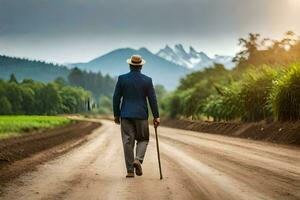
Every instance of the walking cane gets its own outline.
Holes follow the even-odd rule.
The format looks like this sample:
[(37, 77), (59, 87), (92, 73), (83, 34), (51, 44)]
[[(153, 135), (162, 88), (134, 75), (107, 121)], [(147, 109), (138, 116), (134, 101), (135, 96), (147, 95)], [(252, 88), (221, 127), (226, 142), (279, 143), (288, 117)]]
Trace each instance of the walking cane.
[(161, 167), (160, 155), (159, 148), (158, 136), (157, 131), (157, 127), (154, 126), (155, 130), (156, 142), (157, 151), (158, 157), (159, 170), (160, 174), (160, 179), (163, 179)]

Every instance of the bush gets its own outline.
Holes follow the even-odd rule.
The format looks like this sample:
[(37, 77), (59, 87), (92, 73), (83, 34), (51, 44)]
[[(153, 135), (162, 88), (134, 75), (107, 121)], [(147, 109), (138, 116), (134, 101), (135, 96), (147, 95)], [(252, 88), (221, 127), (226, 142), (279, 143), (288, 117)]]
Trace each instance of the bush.
[(273, 111), (277, 120), (283, 121), (294, 120), (299, 120), (300, 118), (300, 64), (295, 64), (285, 71), (284, 75), (276, 81), (275, 80), (274, 86), (272, 90), (272, 94), (271, 99)]
[(222, 98), (222, 118), (225, 120), (233, 120), (239, 118), (241, 118), (241, 114), (244, 113), (243, 107), (242, 106), (242, 102), (240, 96), (240, 88), (238, 84), (239, 83), (235, 83), (225, 88), (224, 91)]
[(251, 71), (246, 74), (242, 81), (241, 88), (240, 96), (242, 103), (242, 107), (243, 113), (241, 113), (243, 121), (259, 121), (268, 118), (272, 118), (272, 111), (271, 107), (269, 103), (269, 99), (273, 84), (273, 82), (277, 76), (277, 72), (269, 67), (263, 67), (263, 68)]
[(207, 118), (211, 117), (215, 120), (213, 121), (220, 121), (222, 118), (221, 114), (222, 106), (222, 96), (218, 95), (212, 95), (208, 97), (203, 103), (202, 111), (204, 115), (206, 115)]
[(223, 88), (222, 91), (222, 95), (212, 95), (207, 98), (203, 104), (203, 113), (208, 117), (213, 117), (214, 121), (227, 120), (233, 120), (239, 118), (240, 118), (241, 113), (243, 112), (242, 109), (240, 97), (240, 90), (237, 84), (233, 84), (228, 87)]

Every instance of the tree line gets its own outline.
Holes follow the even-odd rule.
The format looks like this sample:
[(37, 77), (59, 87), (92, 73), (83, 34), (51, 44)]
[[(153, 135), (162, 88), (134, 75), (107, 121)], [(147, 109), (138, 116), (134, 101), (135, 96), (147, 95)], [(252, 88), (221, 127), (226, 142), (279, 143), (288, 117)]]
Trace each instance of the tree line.
[(97, 73), (84, 71), (76, 67), (71, 70), (71, 71), (67, 79), (67, 83), (73, 86), (80, 87), (84, 88), (92, 93), (93, 99), (91, 103), (91, 109), (93, 113), (104, 114), (112, 114), (112, 96), (114, 89), (116, 81), (116, 80), (108, 75), (104, 75), (100, 72)]
[(64, 113), (76, 113), (80, 112), (87, 111), (89, 105), (88, 104), (91, 97), (91, 93), (83, 88), (65, 85), (63, 85), (59, 79), (56, 81), (48, 83), (36, 82), (30, 79), (26, 79), (19, 83), (14, 75), (12, 74), (9, 80), (5, 81), (0, 79), (0, 114), (4, 114), (9, 115), (9, 114), (48, 115), (54, 115)]
[(23, 58), (10, 57), (8, 56), (0, 55), (0, 78), (5, 80), (9, 79), (11, 74), (15, 74), (18, 80), (22, 80), (28, 78), (32, 79), (36, 81), (46, 82), (50, 82), (54, 80), (59, 76), (65, 78), (65, 80), (70, 72), (70, 70), (66, 67), (61, 65), (50, 63), (45, 62), (43, 61), (31, 60)]
[(68, 69), (67, 67), (57, 64), (44, 62), (45, 61), (32, 60), (24, 58), (11, 57), (2, 55), (0, 55), (0, 79), (8, 80), (11, 74), (14, 74), (18, 80), (22, 80), (30, 78), (36, 81), (40, 81), (45, 83), (53, 81), (59, 77), (62, 83), (84, 88), (90, 91), (98, 102), (99, 97), (104, 95), (107, 96), (112, 96), (113, 88), (116, 80), (108, 75), (104, 75), (100, 72), (96, 73), (84, 71), (76, 67), (72, 69)]
[(67, 78), (67, 80), (70, 85), (84, 88), (92, 92), (93, 96), (97, 99), (98, 99), (102, 96), (107, 96), (111, 97), (114, 89), (115, 83), (115, 79), (111, 77), (108, 75), (104, 75), (103, 76), (101, 72), (96, 73), (92, 72), (83, 71), (76, 67), (70, 71), (70, 72)]
[[(101, 72), (96, 73), (84, 71), (76, 67), (72, 69), (67, 69), (66, 67), (46, 62), (6, 56), (0, 56), (0, 70), (1, 78), (5, 79), (0, 81), (0, 114), (43, 114), (72, 113), (80, 112), (86, 110), (86, 106), (95, 107), (99, 107), (99, 105), (107, 105), (106, 101), (110, 100), (111, 98), (115, 83), (115, 79), (107, 75), (102, 75)], [(17, 79), (22, 81), (18, 83)], [(25, 77), (31, 77), (29, 79)], [(37, 80), (42, 82), (36, 82)]]
[(181, 80), (180, 85), (175, 91), (167, 95), (162, 101), (163, 113), (169, 117), (178, 118), (205, 119), (211, 119), (215, 121), (243, 121), (278, 120), (283, 121), (296, 120), (300, 120), (300, 38), (291, 32), (287, 32), (282, 40), (274, 40), (263, 38), (258, 34), (249, 34), (249, 38), (242, 38), (239, 40), (242, 50), (238, 52), (234, 59), (236, 66), (231, 70), (225, 69), (224, 65), (218, 64), (203, 70), (191, 73)]

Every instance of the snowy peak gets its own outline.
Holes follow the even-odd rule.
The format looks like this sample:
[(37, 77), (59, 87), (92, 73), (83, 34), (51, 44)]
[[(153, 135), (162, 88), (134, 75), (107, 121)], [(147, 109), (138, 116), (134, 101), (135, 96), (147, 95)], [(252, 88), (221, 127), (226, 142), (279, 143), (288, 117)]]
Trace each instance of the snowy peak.
[(188, 68), (192, 68), (193, 67), (189, 61), (189, 57), (190, 57), (188, 53), (184, 50), (183, 46), (179, 44), (180, 45), (175, 45), (175, 46), (174, 50), (167, 45), (166, 46), (166, 47), (160, 50), (159, 51), (156, 55), (157, 55), (169, 61), (177, 64)]
[(176, 44), (173, 49), (167, 45), (157, 53), (157, 55), (171, 62), (181, 65), (190, 69), (197, 70), (202, 69), (202, 68), (211, 66), (215, 63), (219, 63), (224, 64), (226, 68), (227, 67), (229, 68), (233, 67), (232, 58), (231, 56), (215, 55), (215, 57), (211, 58), (206, 54), (203, 52), (199, 52), (195, 50), (192, 46), (189, 47), (189, 51), (187, 52), (184, 48), (182, 44)]
[(176, 44), (174, 50), (176, 54), (185, 59), (189, 59), (190, 57), (190, 56), (185, 50), (181, 44), (177, 44), (177, 46)]
[(167, 55), (171, 56), (175, 56), (176, 55), (174, 51), (173, 52), (173, 48), (172, 50), (167, 44), (165, 48), (160, 50), (157, 54)]
[(199, 53), (191, 46), (189, 48), (189, 53), (191, 56), (192, 57), (197, 57)]

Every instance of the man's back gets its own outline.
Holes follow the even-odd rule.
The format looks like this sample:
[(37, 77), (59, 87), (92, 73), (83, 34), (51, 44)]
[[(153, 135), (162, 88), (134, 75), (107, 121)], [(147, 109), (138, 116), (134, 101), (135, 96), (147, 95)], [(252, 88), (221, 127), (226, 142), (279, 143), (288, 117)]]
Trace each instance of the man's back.
[[(114, 95), (114, 113), (122, 118), (147, 119), (148, 119), (148, 115), (147, 98), (148, 98), (152, 112), (154, 117), (158, 117), (158, 113), (157, 102), (153, 86), (152, 79), (149, 77), (141, 73), (140, 70), (136, 70), (132, 69), (129, 73), (119, 76)], [(121, 110), (119, 106), (122, 98)]]
[[(147, 103), (147, 97), (154, 117), (153, 122), (154, 127), (158, 126), (160, 122), (157, 102), (152, 80), (149, 76), (143, 75), (140, 71), (145, 63), (146, 62), (140, 55), (134, 55), (129, 59), (126, 60), (129, 65), (131, 70), (129, 73), (119, 76), (115, 89), (113, 100), (114, 118), (116, 124), (121, 124), (121, 132), (127, 173), (126, 178), (134, 178), (134, 170), (139, 177), (143, 174), (142, 169), (142, 165), (149, 140), (148, 108)], [(134, 150), (135, 142), (136, 140), (136, 155), (134, 155)]]

